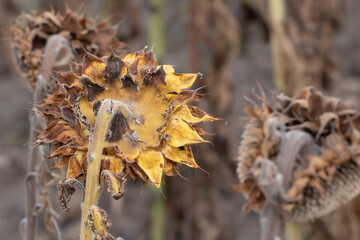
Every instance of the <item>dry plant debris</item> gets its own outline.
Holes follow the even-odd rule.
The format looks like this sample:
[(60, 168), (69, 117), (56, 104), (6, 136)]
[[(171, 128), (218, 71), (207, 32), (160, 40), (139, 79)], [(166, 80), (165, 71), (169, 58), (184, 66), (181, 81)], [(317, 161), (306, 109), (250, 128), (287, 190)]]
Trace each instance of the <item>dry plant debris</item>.
[[(58, 73), (58, 83), (60, 87), (38, 107), (39, 112), (45, 116), (48, 126), (37, 138), (37, 144), (52, 144), (52, 149), (50, 157), (59, 157), (56, 168), (67, 166), (67, 178), (83, 179), (86, 175), (87, 163), (87, 156), (90, 136), (93, 131), (97, 112), (104, 101), (112, 100), (113, 109), (116, 109), (108, 127), (102, 155), (101, 169), (103, 178), (107, 181), (109, 190), (116, 199), (123, 190), (121, 188), (123, 180), (117, 176), (130, 176), (136, 180), (139, 176), (145, 182), (150, 181), (160, 188), (162, 174), (173, 175), (173, 170), (177, 171), (177, 163), (182, 163), (194, 168), (199, 168), (193, 157), (190, 144), (206, 142), (201, 136), (207, 132), (194, 125), (197, 123), (218, 120), (200, 109), (187, 103), (199, 100), (203, 96), (195, 90), (188, 90), (201, 74), (175, 74), (173, 67), (168, 65), (159, 66), (152, 50), (146, 52), (145, 49), (138, 52), (131, 53), (121, 58), (112, 53), (109, 57), (99, 58), (89, 53), (85, 55), (83, 64), (73, 66), (74, 72)], [(111, 183), (120, 183), (112, 186)]]
[(49, 37), (56, 34), (69, 40), (76, 61), (80, 60), (84, 54), (83, 47), (89, 52), (98, 56), (110, 55), (113, 48), (118, 50), (118, 54), (124, 44), (116, 39), (116, 26), (110, 26), (107, 19), (97, 24), (92, 18), (86, 18), (84, 14), (67, 9), (63, 15), (54, 11), (34, 12), (33, 15), (24, 13), (17, 18), (14, 25), (10, 29), (12, 40), (11, 41), (17, 68), (32, 90), (36, 87), (37, 77), (41, 70), (41, 63), (44, 52), (44, 48)]
[(260, 106), (250, 99), (246, 98), (253, 106), (242, 106), (250, 119), (243, 134), (239, 151), (238, 166), (237, 170), (241, 184), (237, 187), (247, 198), (245, 206), (245, 210), (263, 210), (265, 203), (270, 202), (278, 206), (283, 217), (289, 221), (303, 221), (325, 215), (355, 197), (360, 191), (359, 183), (360, 177), (360, 154), (359, 150), (360, 138), (360, 116), (350, 103), (335, 97), (323, 95), (320, 91), (312, 87), (306, 87), (295, 97), (291, 98), (283, 94), (277, 95), (275, 107), (271, 107), (262, 91), (261, 96), (256, 96), (261, 102)]

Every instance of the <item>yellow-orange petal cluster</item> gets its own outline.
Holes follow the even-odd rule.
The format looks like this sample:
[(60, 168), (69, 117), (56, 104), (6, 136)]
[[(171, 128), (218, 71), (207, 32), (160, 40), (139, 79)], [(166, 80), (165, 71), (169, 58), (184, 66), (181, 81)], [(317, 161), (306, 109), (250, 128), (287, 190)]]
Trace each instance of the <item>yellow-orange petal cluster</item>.
[(120, 57), (112, 54), (108, 57), (99, 58), (89, 53), (85, 55), (81, 72), (59, 73), (58, 82), (60, 86), (43, 104), (38, 106), (39, 111), (45, 116), (49, 127), (36, 138), (39, 144), (47, 143), (53, 145), (51, 157), (59, 157), (56, 167), (68, 166), (67, 177), (82, 178), (86, 173), (86, 157), (89, 146), (90, 135), (93, 131), (97, 113), (103, 100), (110, 99), (116, 111), (110, 121), (105, 139), (101, 164), (102, 170), (109, 170), (118, 175), (122, 173), (129, 175), (135, 178), (139, 177), (145, 182), (149, 180), (159, 187), (162, 179), (162, 174), (173, 175), (173, 170), (177, 171), (177, 163), (182, 163), (194, 168), (199, 168), (193, 157), (190, 144), (206, 142), (200, 135), (206, 133), (194, 124), (217, 120), (197, 107), (189, 105), (190, 102), (199, 100), (202, 96), (195, 90), (189, 90), (200, 74), (177, 74), (171, 66), (167, 65), (159, 66), (153, 52), (143, 50)]

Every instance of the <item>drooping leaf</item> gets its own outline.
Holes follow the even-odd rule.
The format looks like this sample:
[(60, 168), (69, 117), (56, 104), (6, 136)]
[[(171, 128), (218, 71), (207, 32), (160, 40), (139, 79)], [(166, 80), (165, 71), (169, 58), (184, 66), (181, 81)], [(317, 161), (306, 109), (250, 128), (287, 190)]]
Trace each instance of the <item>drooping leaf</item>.
[(71, 199), (71, 198), (75, 191), (75, 188), (66, 181), (68, 179), (64, 179), (59, 181), (57, 188), (58, 192), (58, 196), (60, 204), (62, 208), (65, 212), (68, 212), (70, 209), (68, 205)]
[(106, 181), (108, 193), (109, 192), (111, 193), (113, 198), (116, 200), (120, 199), (125, 193), (125, 187), (126, 179), (117, 175), (113, 172), (109, 170), (103, 170), (101, 173), (101, 184), (102, 188), (104, 185), (104, 181)]

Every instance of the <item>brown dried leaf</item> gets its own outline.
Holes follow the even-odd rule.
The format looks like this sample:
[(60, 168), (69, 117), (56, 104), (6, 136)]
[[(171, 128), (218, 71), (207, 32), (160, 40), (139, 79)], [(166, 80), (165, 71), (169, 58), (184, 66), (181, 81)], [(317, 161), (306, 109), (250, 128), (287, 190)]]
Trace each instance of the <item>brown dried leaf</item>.
[(60, 202), (60, 204), (62, 208), (65, 212), (67, 212), (71, 209), (68, 206), (69, 201), (70, 203), (71, 197), (75, 192), (75, 188), (67, 182), (67, 179), (60, 180), (57, 187), (58, 193), (58, 198)]

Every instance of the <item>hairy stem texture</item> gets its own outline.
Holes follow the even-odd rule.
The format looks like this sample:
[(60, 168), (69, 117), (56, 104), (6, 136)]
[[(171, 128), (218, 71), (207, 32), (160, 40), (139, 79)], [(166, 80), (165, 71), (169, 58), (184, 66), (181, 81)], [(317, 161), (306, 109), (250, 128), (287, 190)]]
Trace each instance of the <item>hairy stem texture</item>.
[(94, 129), (91, 136), (91, 141), (89, 150), (87, 158), (88, 158), (88, 166), (87, 170), (86, 183), (85, 196), (82, 208), (81, 225), (81, 240), (92, 240), (93, 233), (90, 227), (85, 224), (85, 222), (88, 216), (89, 210), (92, 205), (97, 205), (98, 200), (100, 193), (100, 176), (101, 160), (105, 138), (107, 131), (108, 126), (113, 114), (112, 113), (112, 108), (113, 104), (111, 100), (105, 100), (101, 105), (96, 118)]

